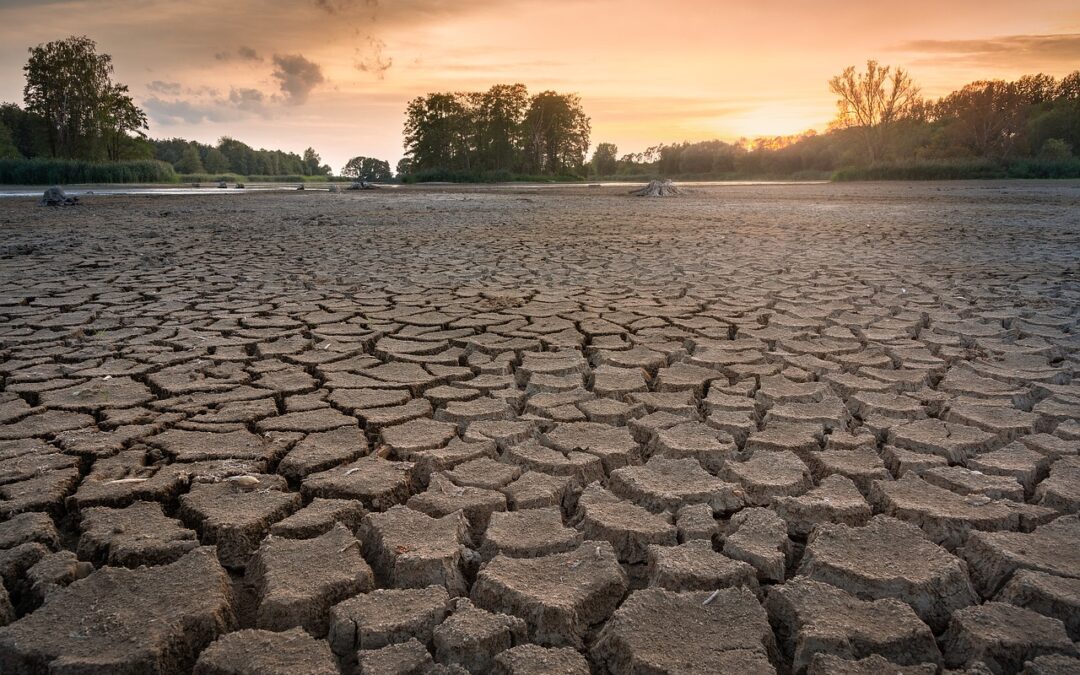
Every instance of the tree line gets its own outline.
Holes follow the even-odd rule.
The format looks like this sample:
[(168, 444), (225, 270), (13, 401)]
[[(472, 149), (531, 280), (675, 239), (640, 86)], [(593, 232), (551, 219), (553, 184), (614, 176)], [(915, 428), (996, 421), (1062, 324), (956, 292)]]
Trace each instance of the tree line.
[[(643, 151), (621, 155), (614, 143), (598, 143), (587, 163), (591, 126), (578, 95), (546, 91), (531, 95), (523, 84), (498, 84), (482, 92), (433, 92), (408, 102), (404, 129), (405, 157), (397, 164), (397, 176), (406, 180), (507, 180), (521, 176), (554, 177), (810, 177), (941, 178), (994, 176), (1047, 177), (1080, 176), (1080, 70), (1060, 78), (1044, 74), (1027, 75), (1013, 81), (979, 80), (937, 99), (925, 97), (908, 71), (868, 61), (864, 71), (850, 66), (827, 83), (837, 102), (837, 115), (826, 131), (782, 136), (655, 145)], [(224, 175), (301, 178), (329, 176), (333, 173), (312, 147), (298, 153), (253, 148), (234, 138), (222, 137), (215, 146), (182, 139), (150, 139), (146, 114), (135, 104), (125, 85), (112, 81), (113, 63), (88, 37), (72, 37), (32, 47), (25, 67), (24, 106), (0, 103), (0, 182), (72, 182), (88, 176), (115, 176), (122, 180), (178, 180), (178, 176)], [(358, 155), (341, 168), (342, 176), (366, 180), (391, 180), (395, 175), (386, 161)], [(84, 164), (128, 162), (109, 171)]]
[(851, 67), (830, 80), (829, 89), (837, 98), (837, 115), (826, 131), (724, 142), (719, 140), (656, 145), (638, 153), (620, 155), (614, 143), (598, 143), (588, 166), (591, 174), (603, 176), (641, 176), (648, 175), (710, 177), (766, 176), (913, 178), (996, 177), (1080, 177), (1080, 92), (1080, 70), (1059, 78), (1044, 74), (1027, 75), (1013, 81), (987, 80), (972, 82), (938, 99), (924, 97), (907, 71), (869, 61), (864, 71)]
[(546, 91), (530, 96), (524, 84), (498, 84), (483, 92), (430, 93), (412, 100), (407, 106), (404, 133), (406, 155), (398, 166), (398, 174), (415, 178), (481, 179), (522, 174), (551, 176), (580, 174), (583, 170), (590, 140), (590, 122), (577, 95)]
[[(11, 103), (0, 104), (0, 160), (6, 160), (0, 168), (0, 180), (7, 182), (34, 182), (161, 181), (178, 180), (178, 175), (215, 176), (227, 174), (281, 178), (328, 177), (334, 173), (312, 147), (300, 154), (278, 150), (255, 149), (234, 138), (222, 137), (215, 146), (179, 138), (149, 139), (147, 117), (128, 93), (128, 86), (112, 81), (113, 66), (111, 56), (98, 53), (95, 42), (84, 36), (75, 36), (32, 47), (25, 67), (24, 107)], [(372, 180), (389, 180), (394, 178), (386, 161), (356, 156), (342, 170), (342, 176)], [(124, 162), (125, 166), (99, 167), (95, 164)]]

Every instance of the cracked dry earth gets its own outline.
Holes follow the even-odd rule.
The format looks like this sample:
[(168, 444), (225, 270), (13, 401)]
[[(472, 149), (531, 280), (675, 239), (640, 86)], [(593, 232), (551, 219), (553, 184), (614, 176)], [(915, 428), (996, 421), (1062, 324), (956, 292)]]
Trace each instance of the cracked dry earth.
[(677, 200), (634, 199), (617, 188), (384, 190), (374, 193), (89, 198), (78, 208), (44, 210), (19, 199), (0, 202), (0, 669), (3, 673), (394, 674), (431, 673), (1077, 673), (1080, 667), (1080, 394), (1078, 348), (1080, 186), (1074, 183), (705, 187)]

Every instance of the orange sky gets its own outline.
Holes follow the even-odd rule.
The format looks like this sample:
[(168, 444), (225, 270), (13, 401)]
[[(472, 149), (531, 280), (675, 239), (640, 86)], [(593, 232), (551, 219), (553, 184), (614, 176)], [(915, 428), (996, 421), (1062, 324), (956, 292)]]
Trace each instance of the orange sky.
[(622, 0), (0, 0), (0, 100), (22, 102), (22, 65), (29, 46), (75, 33), (88, 35), (115, 58), (116, 80), (128, 84), (150, 117), (154, 137), (180, 136), (210, 142), (229, 134), (255, 146), (301, 151), (311, 144), (337, 171), (351, 155), (365, 154), (395, 161), (401, 156), (402, 115), (408, 99), (428, 91), (483, 89), (496, 82), (524, 82), (533, 93), (548, 88), (579, 93), (593, 124), (592, 142), (614, 141), (623, 154), (660, 142), (792, 133), (825, 126), (835, 108), (825, 82), (845, 67), (871, 58), (908, 67), (928, 95), (939, 95), (971, 80), (1043, 71), (1059, 76), (1080, 66), (1080, 4), (1075, 0), (1006, 1), (1002, 0), (910, 0), (897, 4), (848, 0), (654, 1)]

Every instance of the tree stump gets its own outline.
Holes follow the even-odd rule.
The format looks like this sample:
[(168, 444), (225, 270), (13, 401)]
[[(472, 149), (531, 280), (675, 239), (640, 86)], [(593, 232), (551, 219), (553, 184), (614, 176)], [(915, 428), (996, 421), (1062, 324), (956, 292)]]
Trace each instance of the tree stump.
[(681, 195), (685, 192), (674, 185), (671, 180), (652, 180), (643, 188), (632, 191), (629, 193), (636, 196), (651, 197), (664, 197)]

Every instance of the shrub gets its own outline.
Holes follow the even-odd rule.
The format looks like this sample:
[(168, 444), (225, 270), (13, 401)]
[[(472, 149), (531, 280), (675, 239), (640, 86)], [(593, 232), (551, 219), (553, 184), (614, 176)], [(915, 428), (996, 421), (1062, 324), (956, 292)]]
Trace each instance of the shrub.
[(91, 162), (79, 160), (35, 158), (31, 159), (0, 159), (0, 184), (40, 185), (95, 184), (120, 183), (176, 183), (179, 178), (169, 163), (153, 160), (145, 160), (110, 162)]
[(960, 160), (958, 161), (930, 161), (876, 164), (865, 167), (856, 167), (841, 169), (832, 174), (832, 181), (901, 180), (946, 180), (1008, 178), (1005, 166), (986, 160)]

